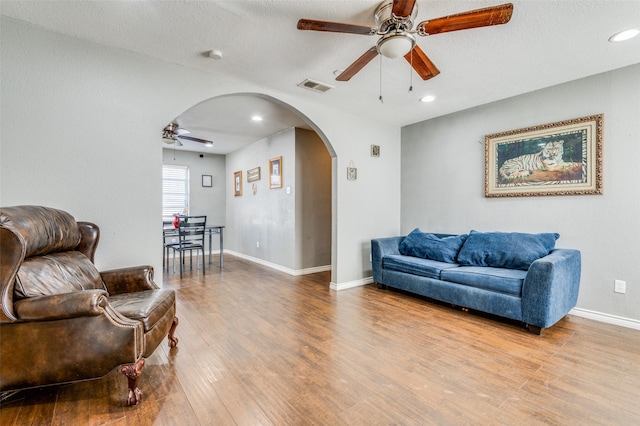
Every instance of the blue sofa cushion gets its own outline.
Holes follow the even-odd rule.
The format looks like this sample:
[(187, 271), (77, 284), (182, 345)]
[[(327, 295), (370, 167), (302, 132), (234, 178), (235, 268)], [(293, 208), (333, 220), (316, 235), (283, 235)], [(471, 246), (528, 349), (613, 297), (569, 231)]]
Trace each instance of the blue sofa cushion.
[(459, 264), (441, 262), (428, 259), (424, 259), (416, 257), (400, 255), (385, 255), (382, 260), (384, 270), (401, 272), (436, 279), (440, 279), (441, 273), (444, 269), (458, 268)]
[(522, 288), (527, 272), (520, 270), (499, 268), (470, 266), (462, 266), (458, 268), (443, 270), (441, 276), (441, 280), (501, 293), (521, 297)]
[(404, 239), (399, 246), (400, 253), (407, 256), (411, 256), (443, 262), (455, 263), (459, 251), (468, 236), (465, 234), (454, 236), (447, 236), (443, 237), (428, 233), (422, 233), (418, 227), (408, 235)]
[(485, 266), (501, 268), (527, 270), (534, 261), (549, 254), (560, 234), (554, 233), (546, 233), (536, 234), (492, 232), (483, 233), (472, 230), (459, 252), (457, 259), (458, 263), (468, 266)]

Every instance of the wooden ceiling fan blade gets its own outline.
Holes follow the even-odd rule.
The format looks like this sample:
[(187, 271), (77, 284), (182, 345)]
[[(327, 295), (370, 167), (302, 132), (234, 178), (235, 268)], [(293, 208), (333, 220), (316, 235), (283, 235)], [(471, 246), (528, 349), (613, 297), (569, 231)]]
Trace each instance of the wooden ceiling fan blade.
[(207, 144), (212, 144), (213, 142), (206, 140), (194, 137), (182, 135), (181, 135), (177, 138), (180, 139), (188, 140), (192, 141)]
[(365, 66), (379, 54), (375, 46), (367, 51), (346, 69), (335, 79), (338, 81), (348, 81)]
[(513, 10), (513, 4), (509, 3), (502, 5), (480, 9), (470, 11), (425, 21), (418, 24), (417, 29), (419, 35), (429, 35), (481, 27), (495, 25), (505, 24), (510, 20)]
[(392, 10), (393, 15), (400, 17), (406, 17), (411, 15), (413, 11), (415, 4), (416, 0), (394, 0)]
[(302, 30), (322, 31), (329, 32), (348, 33), (352, 34), (371, 35), (376, 34), (377, 29), (373, 27), (346, 23), (342, 23), (307, 19), (300, 19), (297, 25), (297, 29)]
[(416, 45), (412, 50), (404, 56), (407, 61), (411, 64), (413, 68), (416, 72), (424, 81), (437, 76), (440, 72), (430, 59), (426, 55), (419, 46)]

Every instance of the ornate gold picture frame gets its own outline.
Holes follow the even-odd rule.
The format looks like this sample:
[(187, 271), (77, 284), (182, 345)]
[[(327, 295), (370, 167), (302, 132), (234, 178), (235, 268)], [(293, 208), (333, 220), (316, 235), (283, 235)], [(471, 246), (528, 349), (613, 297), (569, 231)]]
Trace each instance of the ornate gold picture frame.
[(603, 114), (600, 114), (489, 135), (485, 135), (485, 197), (498, 197), (602, 194)]

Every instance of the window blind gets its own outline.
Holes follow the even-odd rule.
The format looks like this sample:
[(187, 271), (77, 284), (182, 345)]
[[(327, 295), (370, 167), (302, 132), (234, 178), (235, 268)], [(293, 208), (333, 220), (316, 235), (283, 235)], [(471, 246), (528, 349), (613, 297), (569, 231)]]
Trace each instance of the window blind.
[(163, 193), (162, 210), (163, 221), (172, 221), (174, 213), (185, 214), (189, 214), (189, 170), (188, 166), (170, 165), (163, 165), (163, 182), (162, 189)]

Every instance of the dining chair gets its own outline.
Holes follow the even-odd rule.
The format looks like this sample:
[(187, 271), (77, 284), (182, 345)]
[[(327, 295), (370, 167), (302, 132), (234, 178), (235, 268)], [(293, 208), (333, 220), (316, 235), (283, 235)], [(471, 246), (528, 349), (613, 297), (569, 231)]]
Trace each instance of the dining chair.
[(168, 245), (168, 248), (173, 250), (173, 269), (175, 273), (175, 263), (176, 251), (179, 255), (180, 271), (180, 278), (183, 278), (183, 273), (185, 261), (185, 252), (189, 250), (190, 260), (190, 267), (193, 267), (192, 255), (195, 249), (197, 258), (196, 263), (196, 268), (198, 267), (199, 257), (199, 252), (202, 252), (202, 259), (203, 275), (205, 271), (205, 255), (204, 251), (205, 243), (206, 216), (181, 216), (178, 226), (178, 242)]
[(169, 264), (168, 259), (169, 255), (170, 245), (174, 243), (173, 241), (173, 237), (177, 236), (177, 231), (174, 227), (171, 221), (163, 221), (163, 270), (166, 268), (167, 273), (169, 269)]

